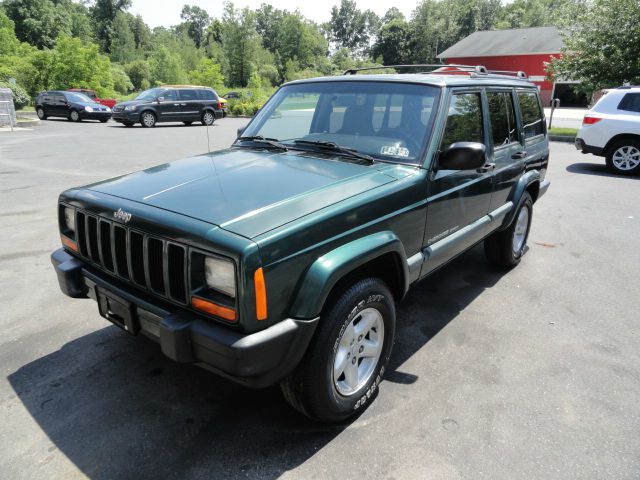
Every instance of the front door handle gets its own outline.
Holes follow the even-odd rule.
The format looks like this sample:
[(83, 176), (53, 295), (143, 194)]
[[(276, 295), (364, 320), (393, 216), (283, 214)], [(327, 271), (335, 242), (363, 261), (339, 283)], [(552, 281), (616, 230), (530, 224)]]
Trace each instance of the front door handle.
[(488, 163), (483, 166), (477, 169), (477, 173), (486, 173), (494, 169), (495, 167), (495, 163)]
[(526, 151), (519, 151), (512, 154), (511, 158), (515, 160), (516, 159), (522, 159), (526, 157), (527, 153)]

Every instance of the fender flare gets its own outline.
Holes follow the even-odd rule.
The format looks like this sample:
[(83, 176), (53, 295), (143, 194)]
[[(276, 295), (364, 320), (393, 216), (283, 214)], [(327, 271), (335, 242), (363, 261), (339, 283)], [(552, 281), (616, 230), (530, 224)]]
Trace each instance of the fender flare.
[(393, 232), (385, 231), (363, 237), (338, 247), (316, 259), (307, 271), (299, 287), (290, 312), (292, 318), (314, 318), (319, 316), (329, 294), (338, 281), (352, 271), (379, 257), (388, 253), (393, 253), (399, 256), (403, 278), (403, 295), (408, 290), (409, 282), (409, 274), (404, 247), (401, 241)]
[(505, 217), (501, 229), (507, 228), (512, 222), (516, 214), (519, 203), (522, 196), (530, 185), (534, 184), (536, 182), (540, 183), (540, 173), (536, 170), (530, 170), (530, 171), (521, 176), (514, 188), (510, 200), (514, 206), (511, 210)]

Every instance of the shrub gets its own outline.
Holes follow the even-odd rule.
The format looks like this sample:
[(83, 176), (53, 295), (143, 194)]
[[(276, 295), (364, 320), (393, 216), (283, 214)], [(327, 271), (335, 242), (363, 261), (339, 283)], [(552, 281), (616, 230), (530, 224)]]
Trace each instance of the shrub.
[(6, 82), (0, 82), (0, 88), (8, 88), (12, 90), (13, 101), (15, 106), (15, 110), (20, 110), (29, 104), (31, 100), (25, 89), (18, 85)]

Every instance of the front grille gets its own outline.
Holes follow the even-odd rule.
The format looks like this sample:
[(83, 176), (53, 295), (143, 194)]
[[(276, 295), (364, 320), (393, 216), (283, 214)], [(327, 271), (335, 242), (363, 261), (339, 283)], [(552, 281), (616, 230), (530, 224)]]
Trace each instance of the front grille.
[(114, 106), (112, 110), (114, 112), (119, 112), (123, 110), (125, 108), (122, 106)]
[(132, 283), (150, 292), (181, 304), (187, 304), (186, 247), (124, 226), (118, 223), (81, 211), (76, 212), (79, 253), (93, 264), (119, 278)]

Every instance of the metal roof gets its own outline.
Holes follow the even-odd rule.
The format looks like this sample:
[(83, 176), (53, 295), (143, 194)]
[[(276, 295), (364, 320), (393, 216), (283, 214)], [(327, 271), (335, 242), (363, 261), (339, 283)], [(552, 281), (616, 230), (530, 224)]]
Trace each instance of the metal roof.
[(440, 59), (496, 56), (511, 55), (524, 55), (548, 53), (560, 53), (563, 45), (562, 37), (556, 27), (541, 27), (505, 30), (479, 31), (468, 36), (438, 55)]

